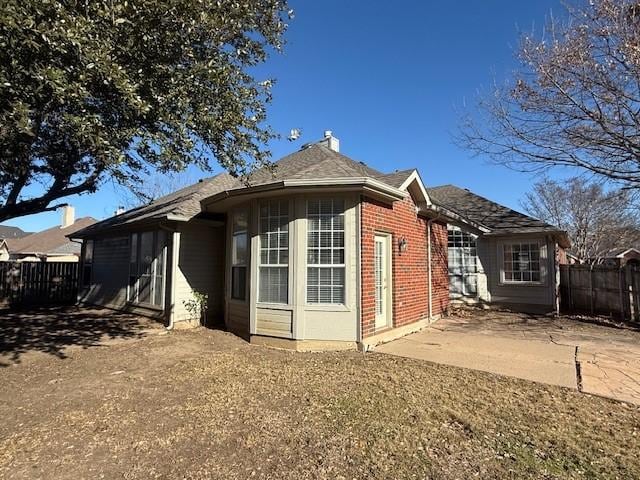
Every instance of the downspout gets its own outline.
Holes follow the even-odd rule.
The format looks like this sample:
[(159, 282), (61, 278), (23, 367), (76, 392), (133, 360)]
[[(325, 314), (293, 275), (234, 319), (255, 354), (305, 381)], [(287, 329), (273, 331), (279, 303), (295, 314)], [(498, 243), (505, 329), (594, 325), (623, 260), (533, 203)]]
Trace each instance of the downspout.
[(428, 247), (427, 251), (428, 259), (428, 298), (429, 296), (428, 305), (428, 312), (429, 322), (433, 321), (433, 304), (432, 295), (433, 291), (432, 286), (432, 243), (431, 239), (432, 227), (432, 223), (441, 216), (437, 215), (435, 217), (428, 219), (427, 224)]
[(356, 292), (357, 296), (357, 329), (356, 336), (358, 344), (361, 344), (363, 339), (362, 336), (362, 200), (363, 200), (361, 195), (357, 204), (357, 284)]
[(431, 322), (433, 318), (432, 286), (432, 253), (431, 230), (432, 224), (435, 218), (430, 218), (427, 222), (428, 249), (427, 253), (428, 255), (428, 299), (428, 312), (429, 322)]

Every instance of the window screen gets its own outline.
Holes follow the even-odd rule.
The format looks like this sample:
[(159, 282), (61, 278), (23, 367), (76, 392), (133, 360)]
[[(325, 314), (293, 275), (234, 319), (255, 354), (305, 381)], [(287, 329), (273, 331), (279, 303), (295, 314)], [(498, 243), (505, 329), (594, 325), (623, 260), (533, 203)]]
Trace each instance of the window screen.
[(450, 292), (450, 296), (455, 297), (466, 296), (475, 297), (477, 294), (477, 251), (476, 236), (467, 232), (456, 229), (449, 229), (448, 234), (448, 261)]
[(166, 256), (166, 245), (167, 237), (165, 231), (148, 231), (150, 232), (134, 233), (130, 235), (129, 284), (127, 294), (128, 302), (151, 305), (163, 307), (164, 303)]
[(344, 201), (335, 199), (323, 199), (321, 200), (310, 200), (307, 205), (307, 303), (314, 304), (344, 304), (345, 290), (344, 206)]
[(232, 261), (231, 284), (231, 296), (233, 299), (246, 300), (247, 266), (248, 250), (248, 215), (246, 211), (239, 211), (234, 213), (232, 227)]
[(260, 252), (259, 275), (259, 302), (288, 304), (288, 267), (289, 257), (288, 202), (282, 200), (263, 202), (260, 207)]
[(507, 283), (514, 283), (537, 282), (541, 282), (540, 251), (540, 246), (538, 242), (532, 243), (516, 243), (504, 244), (503, 249), (503, 281)]

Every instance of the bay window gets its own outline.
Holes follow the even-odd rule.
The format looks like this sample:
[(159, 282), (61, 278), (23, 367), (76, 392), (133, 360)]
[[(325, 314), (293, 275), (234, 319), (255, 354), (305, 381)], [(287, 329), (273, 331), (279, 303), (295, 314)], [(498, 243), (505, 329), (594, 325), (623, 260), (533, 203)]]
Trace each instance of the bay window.
[(502, 249), (503, 253), (502, 260), (502, 281), (505, 283), (541, 283), (540, 244), (537, 242), (516, 242), (514, 243), (505, 243)]
[(246, 300), (247, 263), (248, 257), (248, 216), (247, 211), (235, 211), (232, 217), (232, 231), (231, 288), (231, 298), (238, 300)]
[(259, 281), (258, 302), (288, 304), (288, 273), (289, 253), (288, 202), (284, 200), (272, 200), (263, 202), (260, 207), (259, 231), (260, 235)]
[(133, 303), (150, 305), (162, 307), (164, 303), (166, 248), (166, 231), (150, 231), (130, 234), (130, 243), (129, 280), (127, 294), (128, 301)]
[(345, 262), (344, 201), (340, 199), (320, 199), (307, 201), (307, 304), (343, 304), (345, 300)]

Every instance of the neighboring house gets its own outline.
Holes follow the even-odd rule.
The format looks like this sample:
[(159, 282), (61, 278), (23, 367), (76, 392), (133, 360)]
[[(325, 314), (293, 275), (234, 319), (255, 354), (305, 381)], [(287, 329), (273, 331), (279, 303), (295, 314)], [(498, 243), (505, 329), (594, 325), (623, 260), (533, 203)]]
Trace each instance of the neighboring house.
[[(338, 153), (338, 140), (326, 131), (325, 138), (279, 160), (274, 167), (257, 170), (244, 182), (224, 173), (76, 232), (72, 237), (84, 239), (82, 302), (142, 313), (162, 319), (170, 326), (197, 321), (184, 304), (197, 292), (208, 295), (208, 319), (221, 318), (229, 329), (254, 341), (296, 348), (349, 347), (372, 344), (415, 330), (438, 318), (449, 306), (449, 282), (448, 255), (458, 256), (458, 236), (463, 249), (471, 248), (468, 234), (486, 241), (487, 256), (492, 245), (511, 255), (509, 262), (487, 262), (485, 268), (507, 268), (508, 278), (501, 277), (490, 297), (506, 303), (530, 303), (552, 310), (555, 304), (555, 266), (553, 253), (558, 243), (565, 245), (564, 233), (523, 216), (526, 225), (509, 224), (501, 233), (497, 223), (486, 224), (461, 209), (445, 188), (426, 190), (417, 169), (385, 174)], [(472, 252), (465, 250), (465, 266)]]
[(76, 220), (74, 208), (66, 205), (62, 210), (62, 221), (60, 226), (56, 226), (42, 231), (30, 234), (21, 238), (5, 239), (4, 248), (0, 241), (0, 253), (6, 256), (5, 260), (19, 261), (78, 262), (82, 244), (68, 237), (79, 230), (94, 224), (96, 220), (91, 217), (84, 217)]
[(640, 251), (634, 248), (618, 248), (607, 252), (600, 257), (596, 263), (610, 266), (621, 267), (628, 265), (640, 266)]
[(548, 311), (556, 309), (558, 276), (557, 269), (569, 241), (566, 233), (553, 226), (498, 204), (464, 189), (451, 185), (426, 189), (434, 204), (445, 207), (460, 216), (459, 220), (448, 224), (448, 266), (450, 282), (450, 295), (452, 300), (467, 303), (493, 304), (526, 311)]
[(9, 253), (9, 249), (7, 239), (15, 239), (24, 237), (30, 234), (30, 232), (25, 232), (21, 229), (17, 227), (11, 226), (0, 225), (0, 261), (6, 261), (10, 259)]

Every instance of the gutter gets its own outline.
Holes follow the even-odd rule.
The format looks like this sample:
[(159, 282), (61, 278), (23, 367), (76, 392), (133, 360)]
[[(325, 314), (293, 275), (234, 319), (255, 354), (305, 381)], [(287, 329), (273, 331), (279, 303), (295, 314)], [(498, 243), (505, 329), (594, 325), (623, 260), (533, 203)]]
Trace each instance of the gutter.
[(266, 192), (288, 189), (317, 189), (337, 187), (354, 188), (360, 188), (367, 192), (372, 192), (382, 196), (392, 201), (399, 200), (406, 198), (408, 193), (388, 185), (378, 180), (368, 177), (350, 177), (346, 178), (320, 179), (291, 179), (253, 186), (241, 188), (236, 188), (224, 191), (202, 200), (201, 205), (206, 208), (208, 206), (228, 198)]

